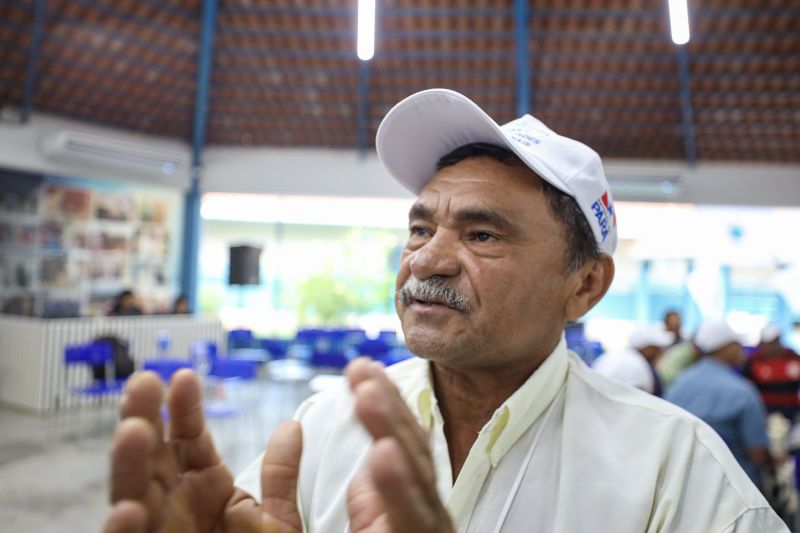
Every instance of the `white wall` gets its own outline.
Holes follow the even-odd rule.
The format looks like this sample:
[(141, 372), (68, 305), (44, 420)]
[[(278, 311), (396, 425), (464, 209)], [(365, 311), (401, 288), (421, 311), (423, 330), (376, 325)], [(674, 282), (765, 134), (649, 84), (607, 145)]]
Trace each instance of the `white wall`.
[(258, 192), (278, 194), (320, 195), (374, 197), (405, 197), (411, 194), (391, 178), (372, 150), (362, 157), (354, 150), (311, 149), (301, 148), (238, 148), (210, 147), (205, 150), (203, 158), (204, 167), (203, 190), (209, 192)]
[[(395, 197), (408, 197), (409, 193), (390, 178), (372, 151), (363, 157), (352, 150), (281, 148), (208, 147), (203, 153), (204, 169), (202, 189), (208, 192), (256, 192), (278, 194)], [(619, 190), (615, 192), (616, 199), (667, 201), (708, 204), (800, 206), (800, 165), (730, 164), (701, 164), (691, 168), (681, 162), (659, 162), (635, 160), (607, 160), (606, 169), (609, 176), (635, 177), (639, 172), (647, 175), (682, 176), (684, 186), (673, 196)], [(25, 126), (0, 120), (0, 166), (62, 175), (140, 181), (186, 188), (189, 182), (188, 172), (177, 172), (171, 176), (150, 176), (86, 163), (56, 162), (45, 157), (40, 150), (41, 139), (61, 129), (71, 129), (133, 141), (152, 143), (189, 154), (189, 144), (178, 141), (143, 136), (63, 119), (34, 114)]]
[[(203, 190), (207, 192), (255, 192), (277, 194), (408, 197), (410, 193), (392, 179), (373, 152), (362, 158), (354, 151), (293, 148), (263, 148), (259, 149), (212, 147), (205, 150)], [(662, 175), (666, 178), (681, 177), (682, 186), (671, 196), (654, 193), (616, 191), (617, 182), (611, 183), (616, 200), (647, 200), (707, 204), (783, 206), (800, 206), (800, 165), (766, 165), (738, 163), (726, 164), (701, 164), (692, 168), (681, 162), (670, 163), (636, 160), (607, 160), (605, 167), (610, 178), (623, 177), (619, 182), (633, 180), (640, 174), (652, 178)]]

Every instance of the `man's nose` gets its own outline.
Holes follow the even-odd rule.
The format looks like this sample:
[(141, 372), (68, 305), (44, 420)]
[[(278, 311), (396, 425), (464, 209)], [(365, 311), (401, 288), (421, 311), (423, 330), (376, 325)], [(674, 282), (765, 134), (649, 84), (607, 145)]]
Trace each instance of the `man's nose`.
[(423, 246), (414, 252), (410, 260), (410, 268), (413, 275), (419, 279), (426, 279), (436, 275), (449, 277), (457, 275), (460, 271), (460, 264), (457, 258), (455, 239), (445, 232), (439, 231)]

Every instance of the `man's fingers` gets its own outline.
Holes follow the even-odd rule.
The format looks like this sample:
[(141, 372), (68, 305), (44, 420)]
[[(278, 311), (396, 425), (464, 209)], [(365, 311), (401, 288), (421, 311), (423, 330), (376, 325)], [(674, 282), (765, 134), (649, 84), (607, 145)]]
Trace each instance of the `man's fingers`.
[(347, 504), (351, 530), (354, 533), (373, 530), (380, 531), (381, 523), (385, 527), (386, 517), (382, 497), (375, 486), (369, 468), (358, 473), (351, 481), (348, 488)]
[(268, 443), (262, 463), (261, 472), (262, 503), (261, 508), (264, 513), (279, 523), (286, 525), (289, 529), (298, 531), (303, 527), (297, 507), (297, 488), (300, 459), (302, 451), (302, 432), (300, 424), (294, 420), (282, 424), (275, 432)]
[(182, 461), (182, 469), (200, 469), (219, 464), (220, 460), (213, 443), (210, 433), (206, 427), (204, 415), (201, 384), (197, 374), (190, 370), (182, 369), (174, 374), (170, 382), (168, 397), (169, 421), (169, 439), (176, 446)]
[(383, 370), (382, 365), (361, 360), (357, 360), (348, 367), (348, 375), (356, 402), (355, 407), (356, 415), (375, 440), (390, 437), (394, 438), (405, 454), (415, 476), (423, 487), (427, 488), (429, 498), (438, 498), (436, 492), (435, 473), (429, 448), (427, 435), (421, 427), (396, 389)]
[(230, 500), (225, 511), (225, 531), (258, 531), (262, 533), (296, 533), (302, 531), (302, 523), (297, 507), (297, 485), (302, 447), (302, 432), (299, 422), (292, 421), (283, 423), (275, 432), (268, 443), (261, 465), (261, 483), (262, 501), (260, 507), (250, 495), (238, 490)]
[(163, 440), (163, 424), (161, 416), (161, 407), (163, 400), (163, 386), (159, 377), (150, 371), (137, 372), (130, 377), (126, 385), (120, 407), (121, 418), (138, 417), (148, 420), (155, 430), (159, 441)]
[(421, 485), (407, 459), (407, 455), (397, 441), (392, 438), (381, 438), (374, 444), (369, 463), (372, 480), (381, 497), (390, 527), (391, 533), (443, 533), (452, 532), (452, 523), (447, 512), (438, 497), (432, 500), (429, 497), (427, 488)]
[(138, 502), (127, 500), (123, 500), (113, 506), (109, 517), (103, 529), (103, 533), (145, 533), (147, 522), (147, 515), (144, 506)]
[(111, 502), (115, 503), (122, 500), (137, 500), (142, 501), (146, 496), (153, 478), (153, 461), (159, 445), (157, 434), (150, 421), (140, 418), (128, 418), (120, 422), (115, 432), (111, 460)]

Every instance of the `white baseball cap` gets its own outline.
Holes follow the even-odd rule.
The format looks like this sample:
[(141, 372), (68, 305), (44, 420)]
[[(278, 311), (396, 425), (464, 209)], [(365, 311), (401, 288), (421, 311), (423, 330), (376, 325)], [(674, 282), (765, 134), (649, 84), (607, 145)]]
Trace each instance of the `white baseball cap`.
[(762, 342), (767, 343), (772, 342), (781, 337), (781, 331), (780, 327), (775, 324), (768, 324), (762, 329), (760, 337)]
[(658, 327), (652, 326), (641, 327), (633, 331), (629, 338), (629, 343), (632, 348), (639, 349), (649, 346), (653, 346), (661, 348), (665, 348), (671, 345), (674, 341), (674, 334)]
[(695, 336), (694, 343), (700, 350), (703, 354), (709, 354), (734, 342), (742, 343), (740, 336), (729, 327), (726, 323), (717, 321), (707, 321), (700, 324)]
[(600, 157), (595, 151), (580, 142), (557, 134), (531, 115), (526, 115), (500, 126), (476, 104), (464, 95), (448, 89), (429, 89), (409, 96), (394, 106), (386, 115), (379, 127), (376, 138), (377, 153), (389, 173), (406, 188), (415, 194), (419, 193), (436, 172), (436, 164), (441, 157), (466, 144), (481, 142), (506, 147), (512, 151), (540, 177), (576, 200), (593, 231), (599, 250), (612, 255), (617, 245), (617, 230), (616, 217), (611, 194)]

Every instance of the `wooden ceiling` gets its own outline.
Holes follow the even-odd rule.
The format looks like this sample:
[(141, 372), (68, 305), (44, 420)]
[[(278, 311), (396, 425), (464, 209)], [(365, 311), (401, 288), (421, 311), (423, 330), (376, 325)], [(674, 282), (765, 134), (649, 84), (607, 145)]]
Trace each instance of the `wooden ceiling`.
[[(605, 157), (686, 160), (688, 135), (700, 160), (800, 163), (800, 3), (796, 0), (689, 0), (692, 38), (686, 49), (692, 120), (684, 123), (678, 55), (670, 38), (666, 0), (538, 0), (529, 3), (527, 55), (530, 78), (530, 110), (555, 130), (588, 143)], [(216, 20), (206, 144), (248, 146), (301, 146), (347, 148), (371, 145), (379, 120), (394, 103), (412, 92), (431, 87), (449, 87), (470, 96), (500, 123), (515, 118), (518, 72), (513, 0), (436, 1), (430, 0), (379, 0), (375, 57), (365, 69), (355, 55), (356, 0), (220, 0)], [(30, 93), (33, 110), (99, 124), (192, 141), (202, 6), (199, 0), (45, 0), (40, 51)], [(34, 33), (35, 0), (6, 0), (0, 3), (0, 106), (19, 107), (23, 101)]]

